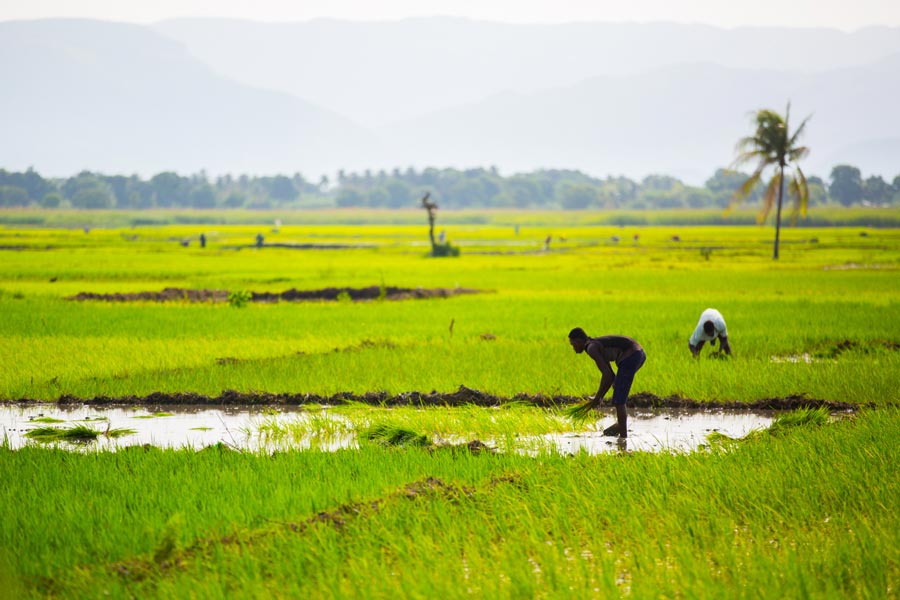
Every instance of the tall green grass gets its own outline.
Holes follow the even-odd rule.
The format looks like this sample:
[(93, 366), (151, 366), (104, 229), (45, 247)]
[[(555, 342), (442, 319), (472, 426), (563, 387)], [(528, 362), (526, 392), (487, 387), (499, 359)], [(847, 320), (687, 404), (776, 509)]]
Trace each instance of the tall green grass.
[[(33, 244), (33, 250), (4, 251), (0, 269), (0, 337), (0, 399), (55, 399), (64, 394), (85, 397), (189, 391), (215, 395), (227, 390), (332, 394), (343, 391), (453, 391), (462, 385), (505, 396), (523, 393), (586, 395), (595, 391), (598, 374), (588, 360), (573, 355), (564, 338), (570, 328), (581, 325), (591, 334), (620, 333), (637, 338), (650, 357), (634, 388), (663, 396), (678, 394), (700, 400), (751, 400), (805, 393), (821, 399), (862, 403), (896, 403), (900, 312), (896, 274), (900, 259), (900, 237), (895, 230), (787, 230), (782, 261), (770, 260), (770, 231), (754, 227), (626, 228), (579, 227), (557, 230), (545, 225), (534, 232), (489, 226), (461, 226), (452, 237), (487, 252), (440, 260), (426, 258), (421, 226), (284, 226), (279, 234), (295, 240), (370, 241), (374, 248), (321, 251), (222, 249), (232, 241), (253, 238), (253, 226), (222, 227), (205, 250), (175, 243), (196, 229), (172, 227), (82, 232), (38, 229), (0, 232), (4, 240)], [(72, 302), (64, 299), (81, 291), (112, 293), (179, 287), (264, 291), (371, 285), (480, 288), (488, 293), (447, 299), (396, 302), (251, 304), (239, 309), (225, 304)], [(685, 344), (700, 312), (711, 305), (725, 313), (736, 357), (730, 361), (691, 360)], [(508, 245), (527, 236), (538, 246), (548, 230), (564, 238), (547, 252)], [(785, 362), (785, 358), (807, 354), (814, 362)], [(831, 352), (848, 341), (856, 344), (849, 352)]]
[(726, 451), (679, 455), (637, 454), (563, 457), (547, 454), (539, 458), (365, 445), (359, 451), (287, 453), (263, 456), (213, 449), (199, 453), (136, 449), (116, 453), (78, 454), (36, 449), (0, 453), (0, 505), (9, 507), (0, 523), (1, 579), (19, 597), (187, 597), (265, 596), (338, 598), (350, 595), (369, 597), (583, 597), (625, 595), (636, 597), (892, 597), (900, 580), (897, 469), (900, 459), (892, 434), (900, 425), (900, 413), (886, 409), (831, 423), (795, 423), (776, 436), (761, 436)]
[[(459, 259), (428, 259), (423, 215), (354, 214), (320, 213), (296, 214), (277, 234), (264, 225), (190, 224), (83, 230), (30, 227), (0, 229), (0, 262), (0, 400), (142, 395), (157, 391), (217, 394), (224, 390), (300, 393), (454, 391), (461, 385), (503, 396), (525, 393), (588, 396), (596, 390), (600, 374), (588, 358), (573, 354), (565, 336), (576, 325), (595, 335), (620, 332), (640, 340), (649, 357), (632, 390), (712, 401), (747, 401), (798, 394), (883, 407), (835, 423), (804, 413), (742, 443), (684, 455), (629, 454), (564, 457), (545, 451), (531, 457), (447, 448), (386, 445), (363, 438), (354, 450), (279, 452), (271, 456), (234, 452), (223, 445), (197, 452), (138, 448), (82, 453), (35, 447), (0, 453), (0, 590), (13, 597), (464, 597), (517, 597), (895, 597), (900, 579), (897, 428), (900, 316), (900, 234), (894, 229), (785, 229), (781, 261), (771, 262), (771, 228), (608, 224), (606, 215), (510, 213), (441, 216), (449, 239), (464, 250)], [(555, 430), (555, 413), (511, 405), (500, 409), (438, 408), (420, 412), (353, 406), (321, 413), (313, 426), (333, 436), (363, 427), (453, 440)], [(77, 293), (157, 290), (167, 286), (264, 291), (385, 284), (406, 287), (474, 287), (492, 292), (442, 300), (258, 305), (74, 303), (64, 298)], [(691, 358), (686, 343), (701, 311), (711, 305), (724, 312), (735, 356), (725, 361)], [(315, 251), (246, 247), (260, 231), (272, 242), (357, 245), (366, 247)], [(303, 435), (305, 424), (265, 430), (270, 437)], [(99, 214), (70, 213), (66, 227)], [(195, 240), (201, 231), (211, 242), (201, 251)]]
[[(54, 399), (66, 393), (77, 397), (146, 395), (156, 391), (218, 394), (227, 389), (292, 393), (454, 391), (461, 385), (510, 398), (518, 393), (588, 395), (596, 391), (600, 373), (588, 358), (573, 354), (564, 337), (572, 326), (583, 326), (592, 334), (623, 333), (638, 339), (648, 352), (648, 362), (635, 379), (634, 390), (665, 396), (676, 394), (700, 400), (747, 401), (805, 393), (815, 398), (856, 403), (895, 403), (898, 399), (896, 380), (900, 355), (889, 343), (900, 339), (900, 305), (874, 293), (880, 283), (876, 278), (854, 301), (828, 297), (829, 287), (811, 301), (739, 298), (701, 301), (655, 297), (660, 291), (599, 301), (596, 295), (581, 291), (496, 294), (447, 300), (343, 304), (284, 304), (233, 309), (225, 305), (121, 305), (75, 304), (58, 301), (0, 299), (0, 306), (9, 319), (0, 324), (5, 350), (0, 366), (0, 398)], [(703, 306), (717, 306), (726, 314), (735, 355), (731, 361), (692, 360), (686, 341)], [(828, 352), (849, 339), (860, 345), (828, 359)], [(772, 362), (807, 353), (813, 362)]]
[(523, 445), (520, 436), (535, 436), (572, 431), (572, 423), (556, 408), (538, 408), (518, 402), (511, 402), (492, 408), (474, 406), (436, 406), (424, 408), (387, 408), (356, 404), (337, 406), (324, 411), (322, 407), (312, 407), (292, 421), (268, 416), (252, 426), (250, 432), (259, 434), (268, 443), (277, 443), (284, 440), (306, 440), (312, 445), (322, 445), (345, 436), (360, 437), (364, 440), (373, 438), (387, 438), (396, 433), (403, 436), (405, 432), (416, 433), (422, 443), (456, 444), (474, 441), (489, 442), (492, 447), (502, 451), (521, 450)]

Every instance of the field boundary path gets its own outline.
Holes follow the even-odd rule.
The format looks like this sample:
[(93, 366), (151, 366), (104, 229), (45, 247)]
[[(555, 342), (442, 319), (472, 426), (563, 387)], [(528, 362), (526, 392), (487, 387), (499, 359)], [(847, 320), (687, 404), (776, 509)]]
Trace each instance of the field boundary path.
[[(303, 393), (242, 392), (227, 389), (217, 396), (188, 392), (155, 392), (145, 396), (128, 395), (119, 397), (101, 396), (82, 398), (70, 395), (62, 395), (54, 402), (59, 404), (116, 405), (236, 405), (259, 406), (300, 405), (323, 405), (334, 406), (358, 403), (376, 406), (395, 407), (465, 406), (470, 405), (492, 407), (513, 403), (520, 403), (543, 407), (556, 407), (583, 402), (585, 397), (520, 393), (510, 397), (497, 396), (461, 385), (455, 392), (423, 392), (415, 391), (392, 394), (385, 392), (341, 392), (330, 395)], [(786, 410), (826, 408), (830, 411), (854, 411), (864, 408), (875, 408), (875, 404), (869, 403), (864, 405), (811, 398), (804, 394), (760, 399), (752, 401), (701, 401), (677, 395), (662, 397), (649, 392), (639, 392), (629, 396), (629, 405), (635, 408), (683, 408), (717, 410)], [(23, 398), (11, 402), (20, 403), (32, 403), (38, 400)]]

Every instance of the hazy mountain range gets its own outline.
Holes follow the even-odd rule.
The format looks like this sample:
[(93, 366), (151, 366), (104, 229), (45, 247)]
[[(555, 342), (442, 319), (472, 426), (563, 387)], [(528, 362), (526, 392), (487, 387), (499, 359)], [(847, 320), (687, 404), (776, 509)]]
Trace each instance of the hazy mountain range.
[(81, 20), (44, 20), (0, 23), (0, 76), (6, 84), (0, 98), (0, 168), (21, 170), (30, 166), (47, 175), (69, 175), (82, 169), (147, 175), (162, 171), (225, 173), (302, 173), (311, 179), (343, 169), (497, 166), (504, 173), (542, 168), (577, 168), (598, 176), (667, 173), (697, 184), (733, 159), (735, 141), (751, 132), (749, 112), (766, 106), (782, 111), (790, 99), (793, 123), (812, 113), (805, 141), (812, 149), (805, 171), (827, 176), (832, 165), (845, 162), (892, 179), (900, 170), (900, 28), (868, 28), (852, 33), (821, 29), (747, 28), (730, 30), (704, 26), (657, 24), (500, 25), (448, 17), (373, 24), (323, 20), (288, 25), (220, 20), (175, 20), (148, 26)]

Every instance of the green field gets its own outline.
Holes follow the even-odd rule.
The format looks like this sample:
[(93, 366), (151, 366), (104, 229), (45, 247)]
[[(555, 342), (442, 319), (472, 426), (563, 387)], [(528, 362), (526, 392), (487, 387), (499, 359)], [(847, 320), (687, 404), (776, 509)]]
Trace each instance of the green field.
[[(180, 223), (169, 214), (110, 213), (90, 222), (76, 212), (54, 225), (37, 212), (3, 214), (0, 241), (0, 401), (196, 393), (214, 397), (224, 392), (301, 394), (453, 392), (462, 386), (511, 400), (516, 394), (583, 397), (594, 393), (600, 375), (587, 357), (574, 355), (565, 336), (576, 325), (593, 335), (620, 333), (638, 339), (649, 355), (632, 391), (713, 403), (752, 403), (771, 398), (800, 397), (869, 407), (847, 420), (816, 420), (694, 454), (524, 455), (361, 443), (359, 450), (291, 452), (267, 456), (216, 449), (201, 452), (134, 449), (115, 453), (73, 452), (39, 447), (1, 451), (0, 589), (35, 597), (386, 597), (755, 597), (897, 597), (900, 572), (897, 447), (900, 359), (900, 229), (864, 226), (783, 228), (781, 260), (772, 261), (772, 227), (680, 224), (674, 212), (645, 225), (586, 214), (439, 214), (436, 228), (463, 251), (458, 258), (431, 259), (424, 213), (372, 213), (364, 224), (340, 212), (285, 215), (278, 231), (261, 217), (243, 226), (232, 213)], [(172, 288), (262, 292), (367, 286), (482, 290), (477, 294), (435, 299), (256, 303), (71, 301), (76, 293), (131, 293)], [(489, 430), (501, 435), (558, 429), (555, 409), (528, 409), (517, 422), (427, 409), (400, 424), (428, 436)], [(731, 360), (692, 359), (686, 341), (707, 306), (724, 313), (734, 354)], [(386, 407), (347, 407), (368, 415)], [(259, 232), (268, 246), (252, 247)]]
[[(212, 229), (183, 226), (92, 230), (0, 229), (2, 252), (0, 271), (0, 336), (6, 349), (0, 369), (0, 398), (54, 400), (64, 394), (83, 398), (191, 391), (215, 396), (224, 390), (304, 393), (454, 391), (461, 385), (506, 397), (517, 393), (586, 395), (595, 387), (596, 374), (570, 351), (565, 334), (577, 325), (594, 335), (617, 333), (635, 337), (650, 356), (634, 387), (663, 397), (675, 394), (702, 401), (748, 401), (799, 394), (832, 401), (881, 404), (897, 402), (900, 329), (900, 231), (893, 229), (785, 229), (782, 260), (770, 260), (772, 230), (758, 227), (521, 227), (517, 236), (512, 226), (447, 225), (447, 237), (464, 251), (458, 259), (427, 259), (427, 228), (421, 225), (290, 225), (275, 233), (266, 229), (267, 243), (363, 246), (341, 250), (303, 250), (251, 247), (259, 226), (223, 226)], [(251, 304), (238, 310), (227, 304), (71, 302), (65, 299), (80, 292), (104, 293), (158, 291), (166, 287), (259, 291), (379, 286), (477, 289), (486, 293), (438, 300)], [(711, 305), (725, 314), (736, 359), (729, 362), (691, 360), (686, 343), (701, 311)], [(207, 248), (179, 243), (203, 232), (210, 239)], [(554, 237), (547, 252), (543, 246), (547, 235)], [(789, 360), (808, 355), (810, 362)]]

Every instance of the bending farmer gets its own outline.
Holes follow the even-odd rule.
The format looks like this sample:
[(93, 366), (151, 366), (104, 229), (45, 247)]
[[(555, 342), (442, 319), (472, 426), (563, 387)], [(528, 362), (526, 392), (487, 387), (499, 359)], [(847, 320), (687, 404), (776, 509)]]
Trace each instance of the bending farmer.
[[(599, 387), (592, 404), (599, 405), (608, 390), (613, 387), (612, 403), (616, 410), (617, 423), (604, 431), (604, 435), (617, 435), (621, 438), (627, 437), (627, 421), (626, 402), (636, 373), (643, 365), (646, 359), (645, 352), (639, 343), (632, 338), (616, 335), (610, 335), (593, 338), (588, 336), (582, 328), (576, 327), (569, 334), (569, 342), (576, 353), (586, 352), (594, 361), (602, 374)], [(611, 367), (612, 362), (616, 363), (618, 372), (614, 373)]]
[(712, 308), (708, 308), (701, 314), (699, 322), (689, 340), (689, 347), (694, 357), (699, 356), (700, 351), (706, 341), (709, 341), (711, 346), (714, 346), (717, 337), (721, 342), (721, 348), (727, 355), (731, 355), (731, 348), (728, 340), (728, 336), (725, 322), (720, 312)]

